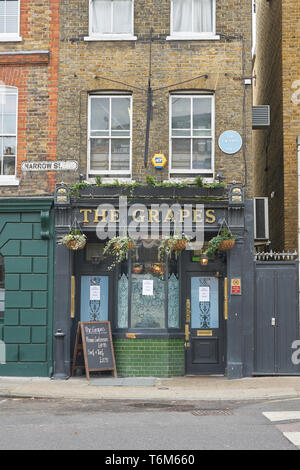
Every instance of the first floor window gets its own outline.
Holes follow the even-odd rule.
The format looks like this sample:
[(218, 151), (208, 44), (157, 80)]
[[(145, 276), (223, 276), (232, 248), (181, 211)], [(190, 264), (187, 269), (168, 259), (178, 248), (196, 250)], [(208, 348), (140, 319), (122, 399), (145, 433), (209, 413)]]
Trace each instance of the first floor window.
[(91, 4), (90, 19), (90, 35), (121, 34), (133, 34), (133, 0), (92, 0)]
[(170, 173), (212, 173), (213, 169), (213, 149), (214, 145), (213, 132), (213, 96), (201, 95), (171, 95), (170, 120), (170, 131), (171, 139), (170, 146), (171, 164)]
[(214, 33), (214, 0), (172, 0), (172, 13), (171, 24), (172, 34), (192, 34)]
[(18, 35), (19, 31), (19, 0), (0, 0), (0, 35)]
[(101, 174), (130, 175), (131, 169), (131, 96), (127, 95), (103, 96), (90, 96), (89, 125), (89, 175)]
[(17, 133), (17, 98), (18, 96), (17, 89), (13, 87), (0, 87), (0, 152), (1, 160), (0, 175), (8, 175), (13, 176), (15, 175), (16, 159)]

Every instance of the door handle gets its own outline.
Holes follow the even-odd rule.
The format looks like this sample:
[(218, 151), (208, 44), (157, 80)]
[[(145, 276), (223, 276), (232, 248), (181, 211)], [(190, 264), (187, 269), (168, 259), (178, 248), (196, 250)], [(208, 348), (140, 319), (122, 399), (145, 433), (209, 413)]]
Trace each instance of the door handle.
[(189, 324), (185, 324), (185, 341), (189, 341)]
[(186, 299), (186, 323), (190, 323), (191, 321), (191, 303), (190, 299)]
[(276, 325), (276, 317), (272, 317), (271, 322), (271, 324), (274, 328)]

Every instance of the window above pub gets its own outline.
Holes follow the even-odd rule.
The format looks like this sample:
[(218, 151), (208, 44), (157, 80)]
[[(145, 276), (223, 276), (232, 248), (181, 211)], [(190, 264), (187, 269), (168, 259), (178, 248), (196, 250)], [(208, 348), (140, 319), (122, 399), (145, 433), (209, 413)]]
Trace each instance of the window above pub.
[(21, 41), (22, 39), (20, 36), (20, 0), (0, 0), (0, 42), (8, 41)]
[(131, 138), (132, 129), (131, 120), (132, 99), (131, 95), (92, 95), (89, 100), (89, 119), (88, 164), (87, 172), (89, 177), (98, 175), (131, 176)]
[(16, 171), (17, 140), (17, 119), (18, 97), (18, 89), (14, 87), (1, 86), (0, 89), (0, 162), (0, 185), (13, 184), (17, 184), (18, 182), (15, 177)]
[(170, 96), (170, 173), (178, 175), (191, 174), (203, 174), (206, 176), (212, 176), (214, 169), (214, 95), (179, 95), (175, 94)]
[(90, 0), (89, 7), (89, 36), (84, 38), (87, 40), (133, 40), (137, 38), (133, 36), (134, 22), (134, 0)]
[(171, 35), (166, 39), (220, 39), (216, 34), (216, 0), (171, 0)]

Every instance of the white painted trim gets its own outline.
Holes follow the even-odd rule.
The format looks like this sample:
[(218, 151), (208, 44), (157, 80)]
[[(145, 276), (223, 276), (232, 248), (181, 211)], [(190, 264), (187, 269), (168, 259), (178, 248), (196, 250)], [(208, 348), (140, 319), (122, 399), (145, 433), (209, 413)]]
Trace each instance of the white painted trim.
[(211, 35), (206, 34), (200, 35), (195, 34), (193, 35), (189, 35), (185, 34), (181, 36), (181, 35), (174, 34), (174, 35), (165, 37), (167, 38), (165, 39), (169, 41), (174, 40), (183, 40), (187, 41), (200, 40), (220, 40), (220, 36), (218, 35), (213, 34)]
[(119, 34), (118, 35), (108, 34), (106, 35), (98, 35), (88, 36), (84, 37), (84, 41), (88, 41), (92, 42), (99, 41), (134, 41), (138, 40), (136, 36)]
[(0, 34), (0, 42), (21, 42), (23, 39), (19, 35), (11, 34), (12, 35), (5, 33), (4, 34)]
[(20, 180), (14, 176), (0, 175), (0, 187), (3, 186), (17, 186), (20, 184)]

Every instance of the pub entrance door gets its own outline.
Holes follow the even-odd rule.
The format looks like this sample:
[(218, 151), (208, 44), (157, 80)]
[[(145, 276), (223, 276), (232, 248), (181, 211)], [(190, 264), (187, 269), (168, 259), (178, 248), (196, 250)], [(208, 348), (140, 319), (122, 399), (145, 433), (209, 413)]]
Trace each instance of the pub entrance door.
[(198, 375), (205, 374), (225, 374), (225, 325), (223, 312), (224, 296), (224, 279), (215, 272), (205, 272), (187, 272), (186, 275), (185, 331), (186, 339), (185, 343), (186, 357), (186, 374)]

